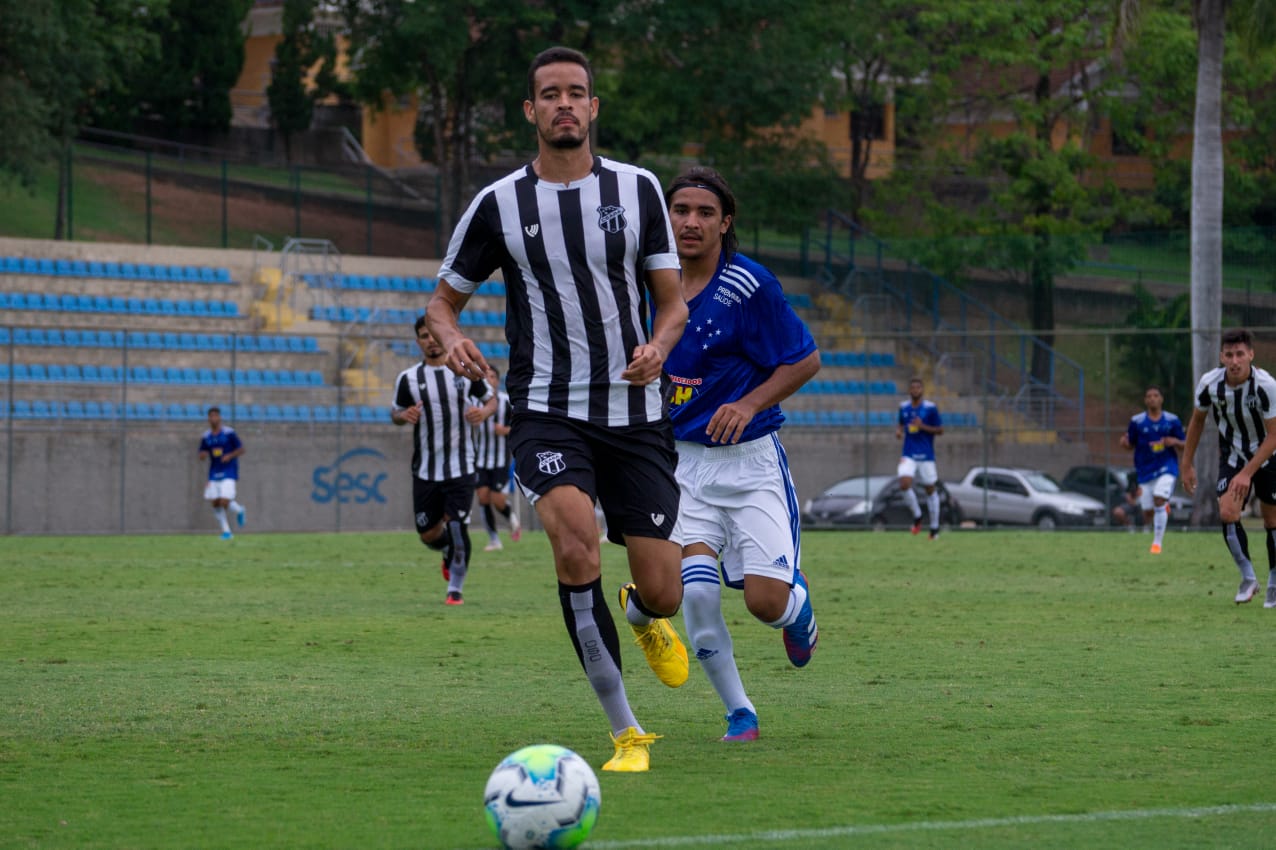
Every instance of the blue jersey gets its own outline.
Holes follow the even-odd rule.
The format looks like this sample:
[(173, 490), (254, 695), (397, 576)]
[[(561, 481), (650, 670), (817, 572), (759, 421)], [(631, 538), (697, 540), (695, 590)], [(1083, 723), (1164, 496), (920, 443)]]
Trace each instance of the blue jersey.
[[(729, 264), (721, 257), (717, 271), (706, 287), (688, 303), (689, 321), (680, 340), (663, 365), (671, 381), (670, 415), (676, 439), (714, 446), (705, 431), (711, 418), (722, 405), (738, 400), (771, 377), (777, 367), (799, 362), (817, 350), (813, 336), (785, 299), (780, 283), (763, 265), (736, 253)], [(785, 420), (779, 404), (756, 413), (739, 439), (743, 443), (777, 431)]]
[(243, 446), (233, 428), (222, 426), (218, 433), (207, 431), (203, 434), (199, 448), (199, 452), (207, 452), (210, 459), (208, 480), (238, 479), (238, 456), (227, 461), (222, 458)]
[(1166, 474), (1179, 476), (1178, 451), (1165, 445), (1164, 438), (1169, 436), (1184, 440), (1186, 435), (1180, 419), (1174, 414), (1163, 411), (1158, 419), (1152, 420), (1145, 411), (1132, 417), (1127, 429), (1127, 440), (1134, 449), (1134, 460), (1138, 482), (1145, 483)]
[(898, 418), (898, 422), (904, 433), (902, 456), (918, 461), (934, 461), (934, 434), (920, 430), (917, 426), (918, 422), (933, 427), (942, 427), (942, 421), (937, 407), (933, 402), (923, 399), (918, 407), (914, 407), (910, 398), (901, 403)]

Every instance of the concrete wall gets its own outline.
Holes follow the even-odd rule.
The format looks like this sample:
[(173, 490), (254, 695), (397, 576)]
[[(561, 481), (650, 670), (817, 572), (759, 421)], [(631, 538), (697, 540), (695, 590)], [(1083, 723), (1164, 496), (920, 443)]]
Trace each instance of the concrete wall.
[[(216, 524), (202, 496), (207, 468), (197, 460), (197, 444), (204, 427), (142, 426), (36, 426), (6, 422), (0, 428), (0, 529), (16, 534), (216, 532)], [(389, 425), (359, 427), (263, 425), (239, 429), (248, 452), (241, 462), (239, 500), (249, 509), (247, 532), (411, 529), (410, 431)], [(800, 500), (805, 501), (836, 481), (859, 473), (893, 473), (900, 448), (890, 433), (790, 428), (783, 434)], [(1071, 464), (1086, 462), (1084, 446), (1066, 444), (1036, 445), (986, 439), (980, 431), (952, 431), (937, 440), (941, 478), (958, 479), (969, 466), (985, 462), (1038, 467), (1059, 475)], [(524, 506), (530, 528), (536, 524)]]

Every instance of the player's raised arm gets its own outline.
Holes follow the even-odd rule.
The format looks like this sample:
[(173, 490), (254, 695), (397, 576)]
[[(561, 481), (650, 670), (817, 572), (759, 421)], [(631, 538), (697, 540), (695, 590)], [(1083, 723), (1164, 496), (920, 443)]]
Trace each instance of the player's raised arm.
[(428, 329), (447, 353), (446, 366), (458, 375), (472, 380), (480, 379), (486, 374), (487, 364), (474, 341), (463, 333), (459, 324), (459, 315), (470, 299), (470, 294), (460, 292), (447, 283), (445, 279), (441, 279), (427, 304), (426, 315)]

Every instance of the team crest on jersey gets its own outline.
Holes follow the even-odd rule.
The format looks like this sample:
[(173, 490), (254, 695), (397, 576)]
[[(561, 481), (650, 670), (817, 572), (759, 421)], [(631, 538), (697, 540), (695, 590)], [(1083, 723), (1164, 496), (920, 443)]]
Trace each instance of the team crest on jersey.
[(597, 208), (599, 215), (598, 227), (609, 233), (618, 233), (626, 229), (627, 223), (624, 215), (625, 211), (624, 207), (619, 205), (605, 205)]
[(539, 470), (548, 475), (555, 475), (565, 471), (566, 467), (563, 459), (563, 455), (559, 452), (537, 452)]
[(523, 229), (529, 238), (535, 238), (539, 231), (539, 224), (532, 224), (524, 227)]

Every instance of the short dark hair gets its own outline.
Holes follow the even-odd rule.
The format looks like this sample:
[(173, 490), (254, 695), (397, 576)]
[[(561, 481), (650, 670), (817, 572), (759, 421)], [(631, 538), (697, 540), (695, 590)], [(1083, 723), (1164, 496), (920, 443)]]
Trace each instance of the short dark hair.
[(1150, 384), (1145, 387), (1145, 394), (1150, 391), (1154, 390), (1164, 396), (1164, 392), (1162, 388), (1158, 385), (1154, 384)]
[(220, 415), (221, 412), (219, 406), (212, 406), (208, 408), (206, 415), (210, 415), (213, 413), (217, 413)]
[(563, 46), (555, 46), (547, 49), (538, 54), (532, 61), (529, 67), (527, 77), (527, 92), (529, 101), (535, 101), (535, 74), (540, 68), (550, 64), (565, 62), (577, 64), (585, 69), (588, 81), (588, 95), (593, 96), (594, 77), (590, 63), (586, 56), (578, 50)]
[(1222, 333), (1221, 338), (1221, 347), (1225, 347), (1231, 345), (1242, 344), (1249, 348), (1253, 349), (1254, 338), (1252, 332), (1245, 328), (1229, 328)]
[(922, 376), (914, 376), (910, 378), (909, 383), (910, 386), (914, 383), (922, 384), (924, 387), (924, 382)]
[(420, 330), (426, 323), (426, 316), (423, 314), (416, 318), (414, 325), (414, 334), (419, 335)]
[(736, 200), (724, 177), (713, 168), (706, 166), (692, 166), (681, 173), (670, 185), (665, 194), (666, 205), (668, 206), (674, 194), (681, 189), (690, 188), (703, 188), (718, 197), (724, 218), (730, 216), (732, 221), (722, 239), (724, 255), (728, 263), (738, 250), (738, 239), (735, 228)]

